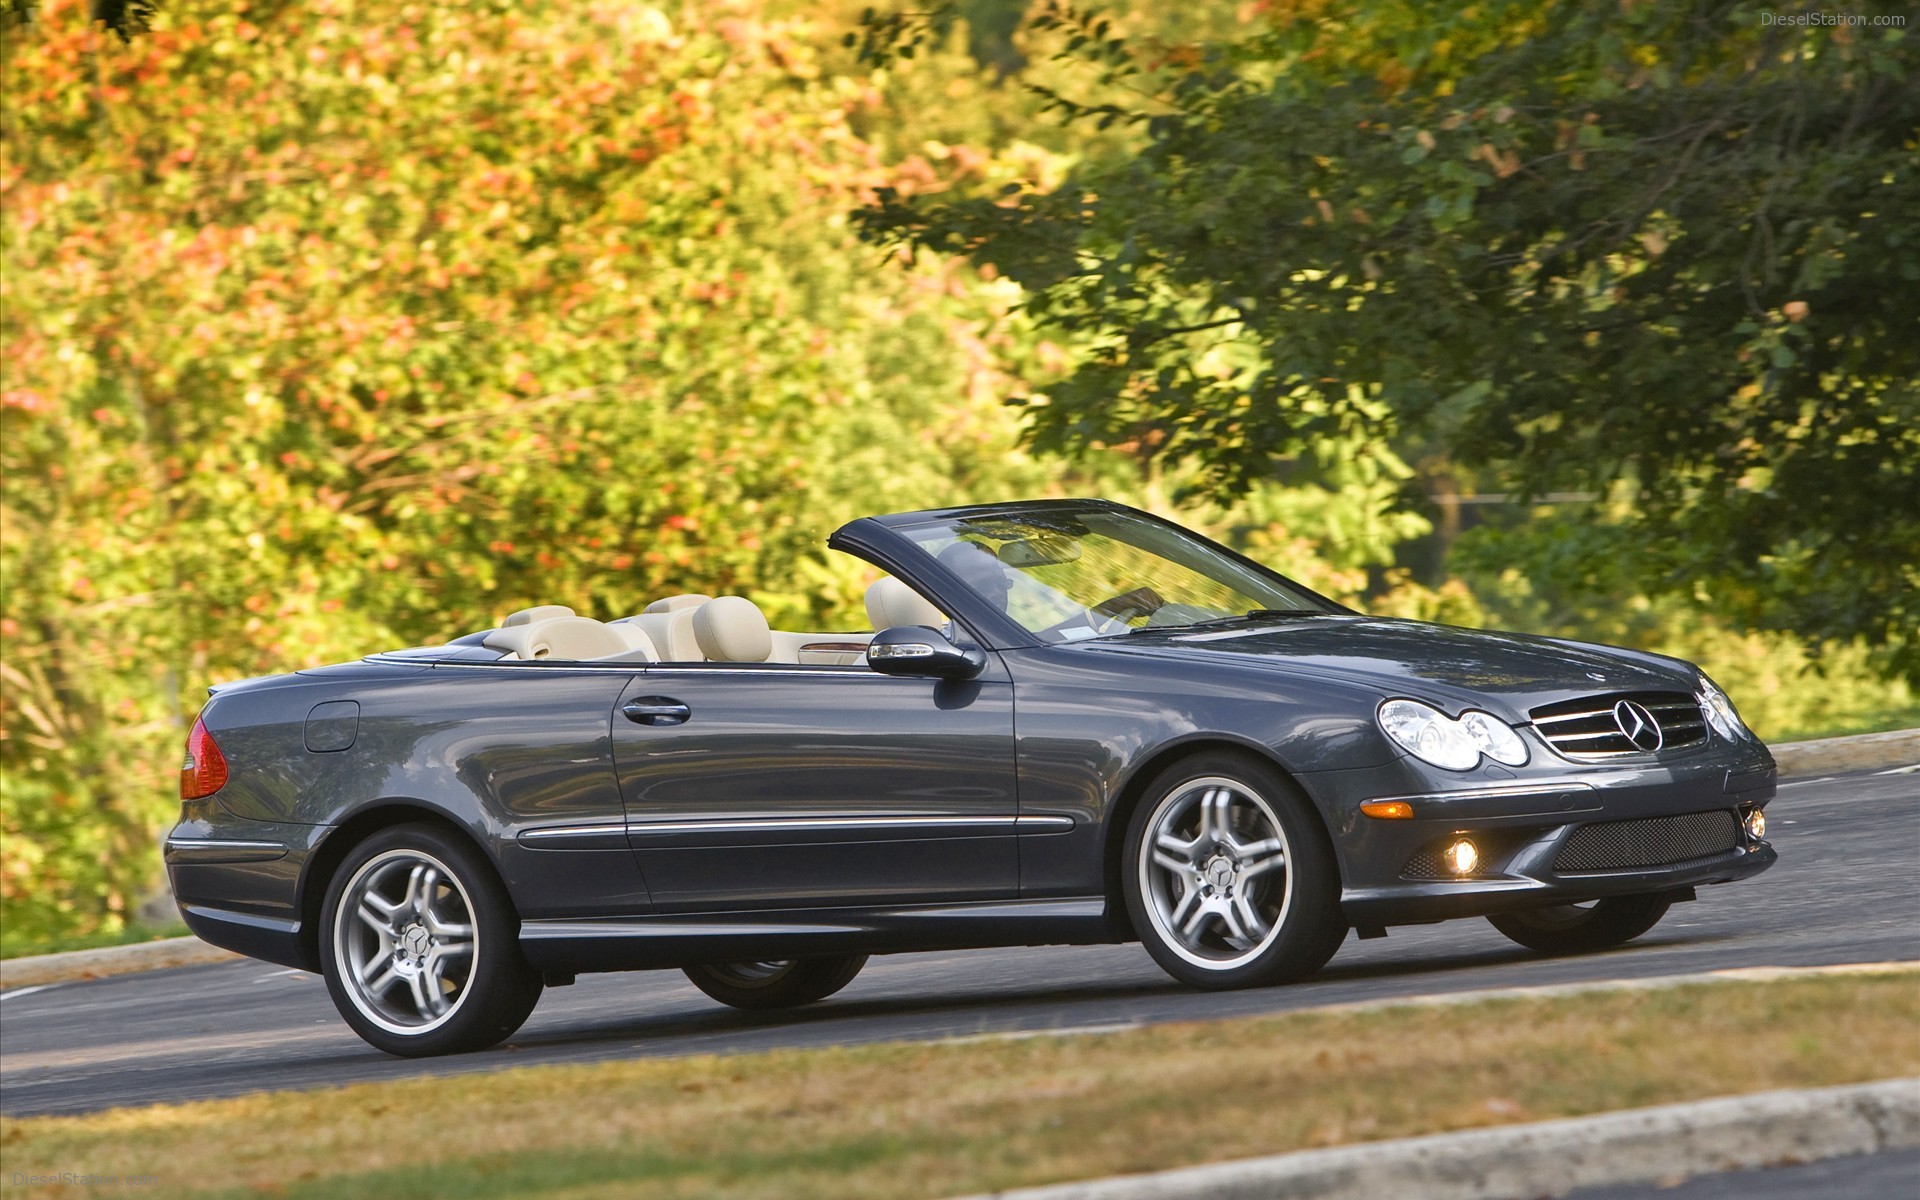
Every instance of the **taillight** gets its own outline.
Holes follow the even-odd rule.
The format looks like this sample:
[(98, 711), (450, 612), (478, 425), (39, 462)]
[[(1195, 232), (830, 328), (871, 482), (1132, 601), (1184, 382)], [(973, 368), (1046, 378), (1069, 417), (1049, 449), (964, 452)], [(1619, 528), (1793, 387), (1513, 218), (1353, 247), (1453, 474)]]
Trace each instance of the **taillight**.
[(186, 757), (181, 771), (180, 792), (182, 800), (200, 799), (216, 793), (228, 780), (228, 768), (222, 753), (201, 719), (196, 718), (187, 742)]

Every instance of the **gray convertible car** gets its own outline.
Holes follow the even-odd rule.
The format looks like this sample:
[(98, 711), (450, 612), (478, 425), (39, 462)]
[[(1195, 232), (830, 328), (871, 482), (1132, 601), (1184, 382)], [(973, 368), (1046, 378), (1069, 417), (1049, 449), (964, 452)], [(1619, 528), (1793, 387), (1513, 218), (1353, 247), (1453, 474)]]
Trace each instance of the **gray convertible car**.
[(677, 594), (607, 623), (543, 605), (450, 643), (216, 687), (190, 734), (181, 814), (164, 851), (184, 920), (209, 943), (322, 974), (344, 1019), (374, 1047), (406, 1056), (494, 1045), (522, 1025), (542, 991), (586, 972), (678, 967), (713, 998), (747, 1009), (816, 1002), (848, 984), (871, 953), (982, 946), (1138, 941), (1170, 975), (1203, 989), (1269, 985), (1310, 976), (1352, 930), (1376, 938), (1393, 925), (1482, 916), (1519, 944), (1553, 953), (1608, 947), (1642, 934), (1697, 887), (1751, 876), (1774, 862), (1762, 811), (1776, 789), (1774, 761), (1714, 684), (1690, 663), (1634, 650), (1372, 617), (1350, 610), (1180, 526), (1111, 502), (1039, 500), (853, 520), (828, 542), (882, 572), (865, 596), (871, 632), (775, 631), (749, 598)]

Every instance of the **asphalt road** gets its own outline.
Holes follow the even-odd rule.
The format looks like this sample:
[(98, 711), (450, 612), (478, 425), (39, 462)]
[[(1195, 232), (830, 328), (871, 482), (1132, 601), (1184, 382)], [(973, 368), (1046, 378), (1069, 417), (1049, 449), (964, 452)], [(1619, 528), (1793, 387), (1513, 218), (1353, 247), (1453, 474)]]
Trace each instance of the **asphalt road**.
[(1547, 959), (1522, 950), (1478, 920), (1394, 930), (1387, 940), (1348, 941), (1327, 969), (1309, 983), (1264, 990), (1206, 994), (1175, 985), (1135, 946), (1009, 949), (877, 957), (848, 989), (822, 1004), (786, 1014), (748, 1015), (711, 1002), (675, 972), (583, 976), (576, 986), (549, 990), (529, 1022), (506, 1048), (427, 1063), (390, 1058), (363, 1044), (337, 1017), (319, 978), (250, 961), (19, 990), (0, 996), (0, 1113), (60, 1113), (399, 1077), (554, 1063), (1128, 1025), (1268, 1013), (1328, 1004), (1477, 989), (1679, 974), (1736, 967), (1814, 965), (1920, 959), (1920, 773), (1790, 781), (1767, 811), (1780, 864), (1752, 881), (1702, 890), (1699, 901), (1676, 907), (1654, 931), (1626, 947), (1587, 956)]
[(1804, 1164), (1695, 1176), (1683, 1182), (1588, 1189), (1567, 1193), (1563, 1200), (1813, 1200), (1892, 1200), (1913, 1194), (1920, 1176), (1920, 1149), (1875, 1154), (1847, 1156)]

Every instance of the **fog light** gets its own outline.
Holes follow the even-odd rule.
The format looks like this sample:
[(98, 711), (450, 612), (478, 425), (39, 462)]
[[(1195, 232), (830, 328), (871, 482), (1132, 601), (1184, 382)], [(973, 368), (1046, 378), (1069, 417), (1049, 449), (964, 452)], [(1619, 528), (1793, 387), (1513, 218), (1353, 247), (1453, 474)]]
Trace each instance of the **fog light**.
[(1763, 811), (1756, 809), (1749, 812), (1744, 820), (1748, 834), (1754, 841), (1764, 840), (1767, 826), (1766, 820)]
[(1478, 850), (1470, 840), (1461, 839), (1448, 847), (1444, 855), (1447, 865), (1457, 874), (1467, 874), (1473, 870), (1478, 860)]

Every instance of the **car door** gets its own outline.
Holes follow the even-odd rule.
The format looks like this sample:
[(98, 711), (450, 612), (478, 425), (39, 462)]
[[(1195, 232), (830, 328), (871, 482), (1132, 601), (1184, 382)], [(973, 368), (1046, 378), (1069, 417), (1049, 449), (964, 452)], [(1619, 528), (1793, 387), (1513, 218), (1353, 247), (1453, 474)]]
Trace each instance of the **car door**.
[(883, 675), (861, 667), (721, 663), (652, 665), (628, 684), (613, 715), (614, 754), (631, 843), (659, 912), (728, 911), (805, 906), (868, 906), (1012, 898), (1018, 887), (1012, 688), (996, 655), (981, 677), (967, 682)]

